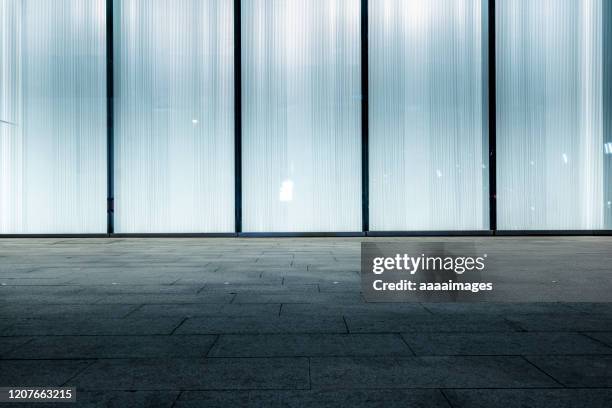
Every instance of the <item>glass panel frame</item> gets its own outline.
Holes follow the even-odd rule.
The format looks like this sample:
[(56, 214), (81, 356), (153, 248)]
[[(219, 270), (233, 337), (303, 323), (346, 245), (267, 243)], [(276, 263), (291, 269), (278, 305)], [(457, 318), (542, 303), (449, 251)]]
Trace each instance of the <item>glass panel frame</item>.
[(488, 40), (488, 4), (486, 0), (387, 0), (383, 1), (369, 0), (369, 149), (369, 218), (371, 231), (467, 231), (489, 229)]
[(106, 206), (107, 192), (106, 144), (107, 140), (106, 43), (106, 4), (104, 0), (59, 0), (51, 2), (31, 0), (6, 0), (0, 3), (0, 163), (0, 234), (92, 234), (105, 233), (107, 228)]
[(115, 233), (231, 233), (235, 230), (234, 133), (234, 51), (233, 0), (114, 0), (115, 93), (114, 98), (115, 192)]
[(242, 0), (242, 67), (243, 111), (242, 148), (243, 230), (247, 232), (353, 232), (362, 230), (361, 207), (361, 53), (360, 29), (361, 5), (359, 0)]
[(547, 230), (551, 231), (596, 230), (605, 228), (604, 172), (603, 67), (603, 6), (600, 0), (569, 1), (545, 0), (534, 2), (521, 0), (507, 0), (497, 4), (496, 16), (497, 24), (497, 176), (498, 230)]

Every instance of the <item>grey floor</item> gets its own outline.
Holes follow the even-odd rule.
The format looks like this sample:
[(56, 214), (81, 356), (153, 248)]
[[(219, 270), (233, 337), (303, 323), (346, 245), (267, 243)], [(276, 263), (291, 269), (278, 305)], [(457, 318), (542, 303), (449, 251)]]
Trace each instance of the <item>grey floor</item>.
[[(360, 239), (317, 239), (0, 239), (0, 386), (76, 386), (78, 406), (125, 407), (216, 407), (245, 406), (272, 407), (369, 406), (390, 407), (612, 407), (612, 303), (405, 303), (367, 304), (361, 299), (359, 273)], [(527, 248), (536, 254), (586, 252), (612, 254), (611, 237), (567, 238), (477, 238), (503, 250)], [(612, 266), (595, 255), (592, 264), (579, 266), (596, 274), (600, 287), (611, 285)], [(554, 275), (556, 266), (533, 262), (539, 276)]]

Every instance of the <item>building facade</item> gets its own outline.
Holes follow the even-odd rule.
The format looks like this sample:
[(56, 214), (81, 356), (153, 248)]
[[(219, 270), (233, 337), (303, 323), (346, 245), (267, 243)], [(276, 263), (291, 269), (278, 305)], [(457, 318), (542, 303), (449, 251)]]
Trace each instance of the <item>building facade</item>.
[(352, 233), (538, 231), (602, 231), (612, 229), (612, 2), (603, 0), (183, 0), (1, 0), (0, 5), (0, 234), (281, 233)]

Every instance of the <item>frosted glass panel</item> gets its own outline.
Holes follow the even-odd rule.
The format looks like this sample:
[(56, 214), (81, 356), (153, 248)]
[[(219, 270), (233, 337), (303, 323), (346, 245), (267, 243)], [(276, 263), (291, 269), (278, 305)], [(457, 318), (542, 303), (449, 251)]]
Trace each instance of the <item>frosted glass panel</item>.
[(360, 0), (243, 0), (242, 4), (243, 96), (243, 231), (260, 232), (361, 231), (361, 174), (360, 25)]
[(234, 111), (233, 0), (115, 0), (115, 212), (115, 231), (124, 233), (188, 232), (234, 232)]
[(604, 202), (603, 197), (603, 157), (604, 153), (602, 107), (602, 0), (505, 0), (498, 3), (497, 14), (497, 79), (498, 225), (498, 229), (597, 229), (603, 227)]
[(59, 233), (106, 233), (106, 28), (104, 0), (1, 0), (0, 5), (0, 233), (8, 234)]
[(486, 8), (480, 0), (371, 0), (369, 4), (369, 46), (370, 136), (369, 140), (370, 192), (370, 229), (382, 231), (415, 230), (479, 230), (488, 228), (488, 189), (486, 71)]

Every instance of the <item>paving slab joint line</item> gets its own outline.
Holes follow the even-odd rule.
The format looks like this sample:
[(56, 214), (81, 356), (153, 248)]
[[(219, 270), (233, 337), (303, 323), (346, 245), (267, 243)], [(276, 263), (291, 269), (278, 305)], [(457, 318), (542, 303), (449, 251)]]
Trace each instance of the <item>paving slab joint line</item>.
[(425, 304), (421, 303), (418, 304), (424, 309), (428, 312), (428, 313), (432, 315), (436, 315), (436, 313), (435, 313), (428, 308), (427, 308)]
[(342, 318), (346, 329), (347, 334), (350, 334), (350, 331), (345, 317), (343, 314)]
[(186, 321), (188, 320), (188, 317), (186, 317), (171, 331), (170, 335), (172, 335), (176, 332), (178, 328), (182, 326), (185, 322)]
[(207, 351), (204, 356), (206, 358), (212, 358), (214, 357), (209, 357), (209, 355), (217, 343), (218, 341), (221, 336), (220, 334), (217, 334), (213, 342)]
[(180, 389), (170, 408), (174, 408), (176, 405), (179, 399), (183, 393), (184, 391)]
[(544, 374), (548, 377), (550, 378), (562, 387), (565, 388), (569, 388), (551, 375), (542, 369), (531, 361), (525, 356), (521, 356), (527, 363), (531, 365), (539, 371)]
[(123, 316), (121, 318), (125, 319), (126, 318), (135, 312), (139, 310), (144, 306), (147, 305), (143, 303), (143, 304), (138, 305), (133, 309)]
[(588, 334), (584, 332), (579, 332), (577, 333), (592, 340), (608, 348), (612, 349), (612, 345), (609, 344), (603, 341), (591, 336)]
[(443, 397), (446, 401), (450, 408), (454, 408), (453, 404), (452, 403), (446, 394), (443, 389), (439, 389), (439, 390)]
[(69, 382), (73, 380), (86, 370), (98, 362), (98, 359), (96, 359), (92, 361), (80, 370), (79, 370), (72, 376), (63, 383), (62, 382), (61, 387), (65, 387)]
[(308, 372), (309, 388), (307, 389), (311, 390), (313, 389), (312, 387), (311, 370), (311, 357), (308, 357)]
[(416, 357), (417, 357), (417, 355), (416, 353), (408, 343), (403, 334), (401, 333), (397, 333), (397, 334), (405, 345), (406, 345), (412, 354)]
[[(12, 352), (34, 341), (34, 336), (23, 343), (14, 345), (7, 350), (5, 354), (0, 354), (0, 360), (7, 360), (10, 358), (4, 358), (9, 356)], [(14, 336), (7, 336), (11, 338)]]

